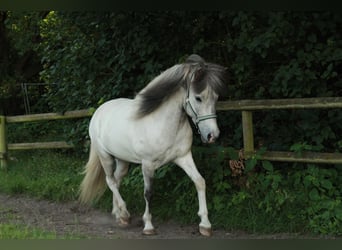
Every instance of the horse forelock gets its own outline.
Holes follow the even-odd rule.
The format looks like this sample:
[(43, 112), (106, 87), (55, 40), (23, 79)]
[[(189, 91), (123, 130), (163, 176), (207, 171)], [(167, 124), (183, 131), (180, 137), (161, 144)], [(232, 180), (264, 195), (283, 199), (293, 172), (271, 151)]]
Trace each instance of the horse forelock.
[(197, 80), (195, 76), (192, 80), (191, 83), (195, 92), (200, 93), (208, 86), (213, 89), (216, 94), (219, 95), (225, 95), (227, 90), (226, 91), (226, 87), (227, 75), (226, 68), (217, 64), (209, 63), (205, 63), (196, 71), (201, 71), (199, 76)]

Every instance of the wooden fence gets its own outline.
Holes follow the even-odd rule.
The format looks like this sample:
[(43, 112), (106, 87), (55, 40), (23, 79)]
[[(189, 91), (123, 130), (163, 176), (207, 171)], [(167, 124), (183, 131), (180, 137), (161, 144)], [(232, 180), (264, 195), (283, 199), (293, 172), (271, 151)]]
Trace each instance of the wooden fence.
[(18, 150), (41, 149), (64, 148), (73, 148), (74, 146), (64, 141), (41, 142), (27, 143), (7, 143), (6, 136), (6, 128), (7, 124), (11, 123), (30, 122), (39, 121), (54, 120), (71, 119), (89, 117), (93, 114), (93, 109), (84, 109), (82, 110), (68, 111), (64, 113), (55, 113), (33, 114), (29, 115), (7, 116), (0, 116), (0, 163), (2, 169), (6, 169), (8, 164), (8, 150)]
[[(275, 99), (273, 100), (254, 100), (226, 101), (218, 102), (217, 107), (217, 111), (241, 111), (242, 115), (244, 153), (246, 158), (253, 156), (255, 154), (253, 124), (253, 111), (262, 110), (297, 109), (319, 109), (342, 108), (342, 97), (328, 97), (326, 98)], [(1, 168), (7, 168), (8, 150), (40, 149), (57, 148), (71, 148), (74, 146), (62, 141), (55, 142), (17, 143), (8, 144), (6, 140), (6, 125), (10, 123), (66, 119), (89, 117), (93, 114), (93, 110), (89, 109), (83, 110), (69, 111), (62, 114), (58, 113), (53, 113), (13, 116), (0, 116), (0, 152)], [(266, 151), (259, 158), (263, 160), (293, 162), (341, 164), (342, 164), (342, 153), (330, 153), (304, 152), (299, 155), (294, 152), (274, 151)]]
[[(325, 98), (308, 98), (286, 99), (262, 100), (249, 100), (233, 101), (219, 102), (217, 106), (217, 110), (226, 111), (230, 110), (233, 111), (241, 111), (242, 115), (243, 138), (244, 152), (246, 158), (251, 157), (255, 152), (254, 144), (253, 121), (252, 111), (290, 109), (328, 109), (335, 108), (342, 109), (342, 97), (327, 97)], [(295, 152), (273, 151), (267, 151), (260, 156), (261, 161), (262, 160), (292, 162), (317, 163), (336, 164), (342, 164), (342, 153), (329, 153), (307, 152), (303, 152), (299, 155)]]

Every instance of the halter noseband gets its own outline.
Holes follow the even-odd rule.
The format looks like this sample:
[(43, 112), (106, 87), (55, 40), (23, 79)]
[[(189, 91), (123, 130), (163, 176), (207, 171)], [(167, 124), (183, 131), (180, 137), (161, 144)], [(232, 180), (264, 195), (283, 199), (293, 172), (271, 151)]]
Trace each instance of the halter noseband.
[(194, 108), (193, 107), (191, 103), (189, 98), (190, 90), (190, 85), (187, 89), (187, 96), (185, 102), (183, 106), (186, 113), (187, 113), (187, 106), (191, 107), (190, 108), (190, 109), (194, 115), (194, 119), (193, 117), (192, 119), (197, 129), (199, 134), (200, 134), (200, 131), (198, 125), (200, 122), (205, 120), (217, 118), (217, 115), (213, 113), (214, 114), (202, 115), (198, 115)]

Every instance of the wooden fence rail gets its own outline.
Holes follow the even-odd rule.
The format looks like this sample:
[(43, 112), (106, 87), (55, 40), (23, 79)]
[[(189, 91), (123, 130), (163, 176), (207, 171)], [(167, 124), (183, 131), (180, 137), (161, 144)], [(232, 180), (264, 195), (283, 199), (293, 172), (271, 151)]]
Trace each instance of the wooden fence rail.
[(84, 110), (67, 111), (64, 113), (52, 113), (34, 114), (28, 115), (8, 116), (6, 118), (6, 123), (30, 122), (36, 121), (53, 120), (72, 119), (77, 118), (88, 117), (92, 115), (93, 111), (90, 109), (82, 109)]
[(287, 99), (283, 99), (251, 100), (227, 101), (222, 101), (217, 103), (217, 110), (222, 111), (247, 111), (266, 110), (289, 109), (321, 109), (338, 108), (342, 108), (342, 97), (325, 97), (323, 98), (301, 98)]
[[(254, 142), (253, 119), (252, 111), (263, 110), (294, 109), (319, 109), (342, 108), (342, 97), (327, 97), (323, 98), (309, 98), (287, 99), (261, 100), (220, 101), (217, 105), (217, 111), (241, 111), (242, 115), (243, 140), (245, 157), (247, 158), (252, 157), (255, 153)], [(7, 167), (7, 158), (8, 150), (40, 149), (45, 148), (71, 148), (74, 146), (64, 142), (55, 142), (17, 143), (7, 144), (6, 137), (6, 123), (26, 122), (50, 120), (71, 119), (75, 118), (90, 117), (94, 110), (90, 109), (82, 110), (68, 111), (64, 113), (51, 113), (15, 116), (0, 116), (0, 161), (2, 169)], [(304, 152), (300, 154), (294, 152), (272, 151), (267, 151), (259, 157), (263, 160), (277, 161), (294, 162), (317, 163), (342, 164), (342, 153), (330, 153)]]

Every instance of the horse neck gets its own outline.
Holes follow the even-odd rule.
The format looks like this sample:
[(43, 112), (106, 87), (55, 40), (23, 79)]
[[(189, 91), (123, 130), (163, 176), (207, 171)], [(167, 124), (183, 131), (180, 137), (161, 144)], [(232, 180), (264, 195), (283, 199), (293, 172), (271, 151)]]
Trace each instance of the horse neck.
[(166, 127), (177, 129), (175, 130), (180, 129), (185, 122), (188, 122), (188, 119), (186, 119), (186, 114), (183, 105), (185, 101), (186, 97), (186, 93), (185, 89), (181, 88), (170, 98), (164, 103), (162, 104), (160, 108), (156, 110), (155, 115), (159, 117), (158, 118), (159, 122), (164, 123)]

